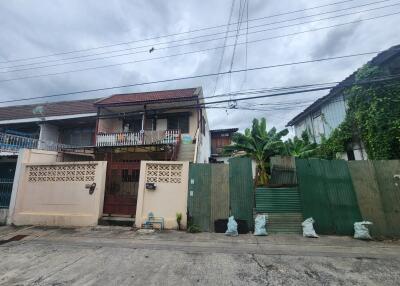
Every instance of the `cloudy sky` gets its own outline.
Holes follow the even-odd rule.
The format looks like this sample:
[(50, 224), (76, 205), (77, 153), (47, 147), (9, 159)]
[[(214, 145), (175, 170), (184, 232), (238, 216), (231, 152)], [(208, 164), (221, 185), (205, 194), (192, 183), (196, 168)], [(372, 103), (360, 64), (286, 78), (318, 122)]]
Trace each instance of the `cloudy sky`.
[[(225, 41), (226, 25), (230, 19), (232, 0), (168, 0), (103, 1), (95, 0), (16, 0), (0, 2), (0, 101), (72, 92), (82, 90), (125, 85), (218, 72)], [(297, 0), (234, 0), (231, 23), (237, 23), (239, 18), (239, 11), (243, 11), (241, 30), (234, 50), (236, 24), (230, 26), (221, 67), (222, 72), (230, 70), (234, 49), (233, 70), (273, 65), (383, 50), (400, 43), (400, 14), (390, 15), (400, 11), (400, 2), (392, 0), (329, 0), (317, 1)], [(203, 86), (205, 97), (234, 91), (340, 81), (375, 55), (367, 55), (344, 59), (258, 70), (220, 76), (215, 94), (216, 77), (201, 78), (56, 97), (46, 101), (100, 97), (118, 93)], [(249, 126), (253, 117), (266, 117), (270, 126), (281, 128), (293, 117), (314, 100), (327, 92), (319, 92), (237, 102), (238, 109), (207, 109), (211, 128), (238, 127), (242, 129)], [(366, 20), (331, 28), (319, 29), (328, 26), (355, 21), (362, 19)], [(312, 9), (316, 6), (330, 4), (336, 2), (343, 3)], [(17, 104), (33, 103), (26, 100)], [(180, 34), (175, 36), (163, 37), (170, 34)], [(203, 29), (196, 32), (184, 32)], [(154, 46), (154, 52), (148, 52)], [(384, 16), (376, 19), (365, 19)], [(305, 31), (320, 29), (312, 32)]]

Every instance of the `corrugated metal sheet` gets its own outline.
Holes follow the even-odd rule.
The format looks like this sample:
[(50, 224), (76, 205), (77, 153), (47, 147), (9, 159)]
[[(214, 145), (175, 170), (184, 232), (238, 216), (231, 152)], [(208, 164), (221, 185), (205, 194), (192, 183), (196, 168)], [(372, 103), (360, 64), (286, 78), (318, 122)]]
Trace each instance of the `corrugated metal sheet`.
[(301, 204), (300, 194), (297, 188), (256, 188), (256, 211), (262, 213), (283, 213), (300, 212), (302, 211)]
[(377, 184), (378, 184), (381, 197), (382, 205), (386, 220), (387, 226), (387, 235), (392, 236), (400, 236), (400, 160), (386, 160), (384, 161), (373, 161), (373, 163), (376, 175)]
[(231, 213), (235, 218), (239, 219), (246, 220), (250, 229), (253, 229), (254, 224), (253, 213), (254, 199), (253, 182), (252, 173), (251, 158), (233, 158), (229, 160), (229, 174), (230, 196), (230, 203)]
[(323, 115), (324, 119), (324, 127), (325, 137), (329, 137), (332, 131), (341, 124), (344, 120), (346, 115), (346, 111), (345, 102), (342, 96), (341, 95), (334, 98), (328, 103), (322, 106), (321, 111)]
[(193, 223), (199, 226), (202, 231), (210, 231), (211, 229), (210, 223), (211, 215), (211, 168), (209, 164), (190, 164), (189, 171), (189, 184), (188, 207), (188, 211)]
[(364, 221), (365, 220), (373, 222), (373, 225), (369, 227), (371, 234), (376, 237), (380, 236), (384, 236), (388, 234), (387, 229), (386, 217), (383, 209), (379, 187), (376, 178), (375, 168), (372, 161), (366, 161), (349, 161), (348, 164), (350, 173), (362, 216)]
[(268, 231), (278, 233), (301, 233), (301, 223), (303, 219), (300, 194), (297, 188), (256, 188), (256, 213), (267, 213), (269, 218), (268, 225)]
[(225, 219), (229, 217), (229, 166), (226, 164), (210, 164), (211, 168), (211, 204), (210, 227), (211, 231), (214, 231), (214, 221), (218, 219)]
[(296, 159), (296, 168), (298, 177), (299, 189), (302, 197), (303, 211), (305, 217), (313, 217), (316, 221), (315, 227), (318, 232), (322, 234), (334, 234), (350, 235), (354, 233), (353, 223), (362, 220), (346, 161), (340, 160), (331, 160), (333, 161), (314, 159)]
[(297, 179), (295, 167), (295, 162), (294, 157), (288, 156), (275, 156), (270, 158), (271, 173), (271, 177), (269, 185), (275, 187), (281, 187), (297, 185)]

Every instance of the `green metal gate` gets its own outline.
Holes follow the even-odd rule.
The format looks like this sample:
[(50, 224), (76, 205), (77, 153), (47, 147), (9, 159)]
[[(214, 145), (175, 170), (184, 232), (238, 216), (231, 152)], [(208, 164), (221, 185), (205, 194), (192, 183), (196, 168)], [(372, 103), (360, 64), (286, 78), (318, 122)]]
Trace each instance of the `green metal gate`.
[(229, 160), (229, 174), (230, 196), (230, 204), (231, 214), (237, 219), (246, 220), (248, 225), (251, 230), (254, 226), (253, 216), (254, 196), (254, 190), (252, 174), (252, 163), (250, 158), (233, 158)]
[(226, 219), (232, 214), (237, 219), (246, 220), (250, 229), (253, 229), (253, 208), (254, 202), (251, 160), (247, 158), (234, 158), (229, 161), (229, 165), (225, 164), (190, 164), (189, 179), (188, 213), (191, 218), (192, 222), (200, 227), (202, 231), (214, 231), (214, 221), (220, 219)]
[(211, 168), (210, 164), (195, 164), (191, 163), (189, 167), (189, 185), (188, 206), (188, 210), (190, 218), (192, 223), (198, 225), (202, 231), (210, 231), (211, 205)]
[(268, 232), (291, 233), (301, 233), (301, 224), (303, 219), (300, 194), (297, 187), (285, 188), (272, 188), (260, 187), (256, 189), (256, 213), (264, 213), (268, 214)]
[(347, 162), (343, 160), (298, 159), (296, 159), (296, 167), (300, 192), (302, 199), (304, 218), (312, 217), (316, 220), (315, 227), (316, 231), (322, 234), (334, 234), (351, 235), (354, 231), (353, 226), (354, 222), (362, 220), (352, 183), (348, 167)]

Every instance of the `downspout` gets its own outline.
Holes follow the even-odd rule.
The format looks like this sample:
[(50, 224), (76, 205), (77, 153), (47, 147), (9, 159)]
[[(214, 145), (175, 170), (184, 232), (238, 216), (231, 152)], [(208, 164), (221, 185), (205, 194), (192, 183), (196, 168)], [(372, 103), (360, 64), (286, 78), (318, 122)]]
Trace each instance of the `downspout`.
[(195, 142), (195, 150), (194, 154), (193, 163), (197, 163), (198, 146), (199, 142), (198, 138), (199, 136), (199, 127), (196, 131), (195, 140), (196, 144)]

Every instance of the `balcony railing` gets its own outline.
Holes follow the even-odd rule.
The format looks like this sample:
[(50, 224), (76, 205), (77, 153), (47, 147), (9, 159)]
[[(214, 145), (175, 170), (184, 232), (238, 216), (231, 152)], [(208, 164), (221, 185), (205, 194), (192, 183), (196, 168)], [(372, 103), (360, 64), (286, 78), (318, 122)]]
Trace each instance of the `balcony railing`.
[(70, 148), (73, 147), (68, 145), (52, 142), (44, 141), (28, 137), (21, 136), (10, 134), (4, 133), (0, 133), (0, 152), (4, 152), (17, 153), (21, 149), (38, 149), (50, 151), (60, 151), (66, 148)]
[(97, 134), (96, 139), (96, 146), (101, 147), (107, 147), (130, 146), (157, 145), (176, 144), (179, 142), (180, 136), (180, 130), (161, 130), (159, 131), (152, 131), (130, 132), (111, 133)]

